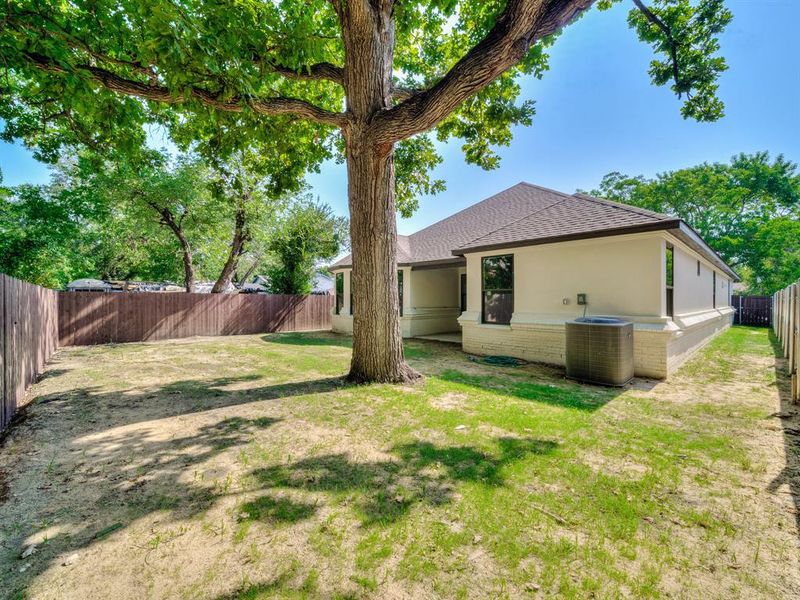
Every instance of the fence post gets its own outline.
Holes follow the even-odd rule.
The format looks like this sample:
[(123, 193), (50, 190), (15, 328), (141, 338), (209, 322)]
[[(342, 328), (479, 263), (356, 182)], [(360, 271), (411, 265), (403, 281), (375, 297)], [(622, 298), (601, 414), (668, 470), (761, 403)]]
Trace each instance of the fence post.
[(792, 319), (793, 325), (790, 346), (790, 365), (791, 379), (792, 401), (797, 402), (800, 397), (800, 355), (800, 316), (800, 283), (797, 283), (792, 286), (793, 292), (793, 302)]
[(6, 426), (6, 403), (7, 399), (6, 384), (6, 367), (7, 361), (6, 357), (5, 312), (5, 292), (6, 276), (0, 272), (0, 431)]

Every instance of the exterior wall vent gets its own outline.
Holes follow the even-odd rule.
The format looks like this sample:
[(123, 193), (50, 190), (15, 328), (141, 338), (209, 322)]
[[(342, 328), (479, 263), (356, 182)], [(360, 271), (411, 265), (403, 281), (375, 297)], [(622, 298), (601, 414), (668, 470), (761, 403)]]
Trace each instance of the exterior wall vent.
[(633, 324), (624, 320), (607, 317), (582, 317), (566, 323), (566, 373), (568, 378), (588, 383), (613, 386), (623, 386), (634, 377)]

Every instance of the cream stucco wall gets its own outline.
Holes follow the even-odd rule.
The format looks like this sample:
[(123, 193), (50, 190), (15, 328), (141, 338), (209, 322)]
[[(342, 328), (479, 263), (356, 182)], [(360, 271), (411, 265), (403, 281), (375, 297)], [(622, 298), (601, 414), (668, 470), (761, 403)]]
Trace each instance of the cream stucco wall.
[(481, 308), (481, 259), (486, 256), (514, 254), (514, 321), (523, 322), (532, 318), (538, 321), (550, 319), (561, 321), (581, 315), (584, 309), (576, 303), (577, 293), (586, 293), (588, 301), (587, 313), (657, 317), (662, 314), (663, 240), (659, 235), (643, 234), (524, 247), (507, 250), (476, 253), (467, 255), (468, 302), (467, 310), (471, 318), (479, 320)]
[[(729, 291), (730, 287), (730, 278), (717, 268), (685, 246), (678, 240), (670, 236), (669, 241), (674, 245), (674, 310), (675, 316), (692, 314), (716, 308), (723, 308), (730, 305)], [(716, 307), (714, 303), (714, 275), (716, 271)]]
[(433, 308), (446, 307), (455, 308), (459, 306), (459, 267), (439, 269), (416, 269), (411, 271), (410, 304), (411, 308)]
[[(564, 322), (582, 314), (582, 307), (576, 304), (577, 293), (587, 293), (587, 314), (618, 316), (634, 321), (634, 353), (635, 371), (638, 376), (664, 378), (699, 347), (730, 325), (732, 312), (728, 305), (729, 278), (717, 269), (717, 306), (712, 303), (712, 265), (701, 258), (701, 277), (696, 275), (698, 255), (675, 238), (661, 232), (517, 248), (467, 255), (468, 291), (468, 309), (459, 320), (462, 326), (464, 351), (480, 354), (504, 354), (540, 362), (563, 365), (565, 346)], [(481, 324), (481, 258), (500, 254), (514, 254), (514, 311), (510, 325)], [(666, 291), (666, 264), (667, 243), (674, 247), (674, 320), (667, 316)]]

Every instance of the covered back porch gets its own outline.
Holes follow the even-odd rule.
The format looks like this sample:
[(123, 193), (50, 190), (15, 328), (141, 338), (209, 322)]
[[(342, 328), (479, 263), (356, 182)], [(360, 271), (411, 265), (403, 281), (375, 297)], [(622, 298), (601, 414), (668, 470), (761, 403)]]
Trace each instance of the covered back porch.
[[(398, 291), (401, 307), (401, 326), (403, 338), (421, 337), (460, 344), (461, 329), (458, 319), (466, 308), (466, 267), (463, 259), (455, 259), (444, 264), (428, 265), (400, 265), (398, 269)], [(334, 269), (336, 299), (333, 310), (332, 327), (334, 332), (351, 334), (353, 317), (351, 268)]]

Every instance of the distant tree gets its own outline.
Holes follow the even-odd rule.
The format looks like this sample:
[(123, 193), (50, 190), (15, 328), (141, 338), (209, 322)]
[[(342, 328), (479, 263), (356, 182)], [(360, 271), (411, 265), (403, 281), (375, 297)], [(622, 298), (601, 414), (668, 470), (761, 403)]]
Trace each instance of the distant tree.
[(311, 292), (319, 263), (333, 259), (346, 248), (348, 223), (346, 218), (335, 216), (329, 206), (312, 201), (307, 196), (295, 202), (286, 212), (279, 222), (268, 247), (273, 255), (273, 261), (266, 271), (272, 293), (287, 294), (307, 294)]
[(0, 197), (0, 272), (47, 287), (60, 287), (75, 277), (83, 274), (82, 266), (84, 261), (80, 251), (81, 231), (69, 208), (60, 198), (49, 193), (47, 189), (37, 186), (25, 185), (6, 191)]
[(223, 292), (231, 285), (242, 258), (248, 255), (252, 258), (248, 270), (251, 274), (266, 254), (266, 245), (275, 225), (278, 215), (287, 204), (287, 195), (300, 189), (303, 181), (297, 176), (287, 178), (286, 173), (277, 170), (272, 158), (249, 149), (237, 152), (228, 160), (215, 163), (210, 187), (223, 215), (226, 211), (232, 226), (232, 236), (225, 252), (225, 259), (211, 293)]
[(281, 174), (274, 178), (268, 171), (269, 163), (239, 152), (234, 160), (210, 165), (199, 156), (181, 155), (174, 159), (163, 153), (141, 148), (137, 153), (116, 154), (113, 161), (90, 151), (68, 156), (53, 167), (49, 185), (0, 189), (1, 265), (8, 273), (47, 285), (60, 286), (78, 277), (100, 277), (110, 279), (182, 280), (187, 291), (193, 291), (197, 277), (216, 279), (212, 292), (222, 292), (230, 286), (241, 257), (247, 257), (251, 273), (267, 258), (269, 239), (281, 210), (288, 204), (286, 190), (295, 191), (303, 181)]
[[(92, 153), (84, 153), (74, 166), (63, 169), (62, 180), (67, 192), (87, 205), (94, 206), (96, 213), (95, 223), (101, 232), (121, 229), (128, 232), (122, 239), (132, 239), (144, 234), (144, 251), (154, 251), (166, 233), (172, 238), (172, 256), (180, 256), (182, 280), (187, 291), (193, 291), (196, 278), (195, 250), (191, 238), (207, 240), (213, 236), (214, 228), (220, 226), (218, 213), (208, 186), (209, 172), (204, 163), (196, 158), (183, 155), (173, 162), (167, 154), (154, 151), (146, 151), (126, 156), (117, 156), (117, 160), (111, 161)], [(171, 268), (164, 275), (175, 275)]]
[(729, 163), (707, 163), (658, 175), (651, 180), (641, 176), (629, 176), (616, 172), (607, 174), (592, 194), (682, 218), (700, 233), (704, 238), (730, 265), (739, 270), (751, 293), (771, 293), (800, 278), (800, 175), (797, 165), (780, 155), (771, 161), (768, 152), (735, 155)]

